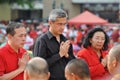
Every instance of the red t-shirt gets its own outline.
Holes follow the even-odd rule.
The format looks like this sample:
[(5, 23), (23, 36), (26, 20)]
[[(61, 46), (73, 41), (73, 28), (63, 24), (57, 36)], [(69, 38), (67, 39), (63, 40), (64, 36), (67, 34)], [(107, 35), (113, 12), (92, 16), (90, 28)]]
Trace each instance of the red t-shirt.
[[(11, 48), (9, 44), (6, 44), (4, 47), (0, 48), (0, 76), (3, 76), (1, 75), (6, 74), (17, 69), (18, 67), (18, 61), (20, 57), (21, 59), (22, 55), (27, 51), (22, 48), (18, 50), (20, 51), (17, 53)], [(21, 73), (11, 80), (23, 80), (23, 72)]]

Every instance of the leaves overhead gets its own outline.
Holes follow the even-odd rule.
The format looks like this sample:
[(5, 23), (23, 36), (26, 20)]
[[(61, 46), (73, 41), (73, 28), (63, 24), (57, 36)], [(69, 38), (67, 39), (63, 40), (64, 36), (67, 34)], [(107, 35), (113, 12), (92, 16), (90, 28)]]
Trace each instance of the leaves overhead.
[(0, 4), (7, 3), (9, 4), (16, 3), (19, 5), (25, 6), (24, 5), (24, 4), (28, 4), (31, 9), (32, 7), (32, 2), (35, 0), (0, 0)]

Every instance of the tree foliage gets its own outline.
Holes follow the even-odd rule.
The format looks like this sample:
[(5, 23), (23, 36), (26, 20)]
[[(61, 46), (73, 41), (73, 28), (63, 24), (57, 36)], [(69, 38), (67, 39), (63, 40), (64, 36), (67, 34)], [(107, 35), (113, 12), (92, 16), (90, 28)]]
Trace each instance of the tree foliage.
[(0, 4), (6, 3), (13, 4), (11, 3), (16, 3), (20, 5), (24, 6), (24, 4), (28, 4), (31, 9), (32, 7), (32, 2), (35, 0), (0, 0)]

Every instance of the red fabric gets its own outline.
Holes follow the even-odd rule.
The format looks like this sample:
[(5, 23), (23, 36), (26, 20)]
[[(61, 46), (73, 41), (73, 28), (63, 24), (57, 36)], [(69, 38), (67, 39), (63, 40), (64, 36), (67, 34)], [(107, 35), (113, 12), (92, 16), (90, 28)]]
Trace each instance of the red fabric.
[(35, 30), (31, 30), (29, 34), (31, 38), (35, 39), (37, 36), (38, 36), (36, 31)]
[[(109, 73), (105, 70), (103, 65), (101, 64), (99, 59), (97, 55), (94, 50), (90, 47), (86, 48), (88, 49), (85, 48), (81, 50), (78, 52), (78, 56), (76, 57), (81, 58), (85, 59), (85, 60), (88, 64), (90, 70), (91, 80), (106, 80), (101, 78), (105, 77), (106, 73), (107, 74)], [(105, 57), (107, 53), (108, 52), (101, 51), (102, 57)]]
[(77, 32), (76, 41), (78, 43), (80, 43), (82, 38), (82, 32), (80, 31)]
[[(2, 76), (4, 74), (8, 73), (17, 69), (18, 67), (18, 61), (20, 57), (21, 59), (22, 55), (27, 51), (21, 48), (19, 51), (19, 53), (17, 53), (9, 46), (11, 45), (6, 44), (4, 47), (0, 48), (0, 76)], [(23, 80), (23, 73), (20, 74), (13, 79), (11, 80)]]
[(83, 24), (103, 24), (108, 23), (108, 21), (103, 19), (88, 11), (84, 11), (84, 12), (77, 16), (69, 20), (68, 22), (70, 25), (74, 24), (78, 25)]

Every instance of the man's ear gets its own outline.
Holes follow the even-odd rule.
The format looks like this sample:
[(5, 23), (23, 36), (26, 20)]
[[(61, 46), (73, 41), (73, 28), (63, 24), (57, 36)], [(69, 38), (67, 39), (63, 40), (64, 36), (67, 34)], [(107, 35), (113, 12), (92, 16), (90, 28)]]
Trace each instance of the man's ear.
[(117, 60), (114, 56), (113, 62), (112, 60), (113, 67), (116, 67), (117, 65)]
[(49, 80), (50, 76), (50, 72), (48, 72), (48, 80)]
[(47, 22), (51, 25), (52, 23), (52, 21)]
[(7, 35), (8, 39), (11, 39), (13, 37), (9, 34)]
[(71, 73), (72, 79), (77, 80), (79, 80), (79, 77), (73, 73)]
[(29, 76), (28, 71), (25, 70), (24, 73), (24, 80), (29, 80)]
[(53, 25), (54, 21), (49, 21), (48, 23), (51, 25)]

